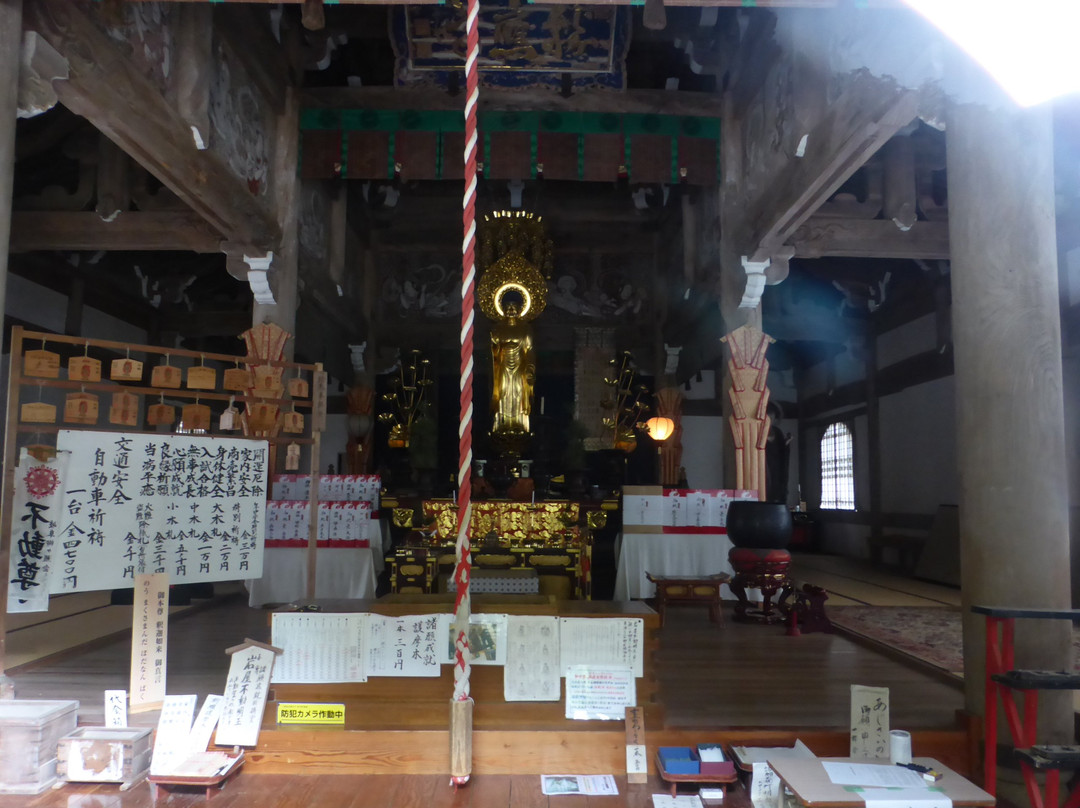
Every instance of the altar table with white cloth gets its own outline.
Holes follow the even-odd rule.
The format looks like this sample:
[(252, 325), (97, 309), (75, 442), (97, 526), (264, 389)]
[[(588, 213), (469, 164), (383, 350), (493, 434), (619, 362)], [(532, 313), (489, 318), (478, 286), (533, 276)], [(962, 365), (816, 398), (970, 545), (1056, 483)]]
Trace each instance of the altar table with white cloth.
[[(734, 546), (726, 534), (631, 533), (619, 535), (616, 545), (617, 571), (613, 600), (618, 601), (655, 597), (655, 585), (647, 580), (646, 572), (661, 576), (678, 577), (704, 576), (724, 572), (733, 575), (733, 569), (728, 560), (728, 552)], [(727, 599), (736, 598), (727, 585), (722, 585), (721, 596)]]
[[(323, 599), (372, 599), (376, 597), (376, 575), (375, 552), (381, 557), (381, 551), (368, 547), (321, 548), (317, 548), (315, 597)], [(249, 594), (249, 607), (259, 607), (269, 603), (284, 603), (306, 598), (307, 566), (308, 549), (304, 547), (269, 547), (264, 550), (263, 563), (263, 577), (246, 581)]]

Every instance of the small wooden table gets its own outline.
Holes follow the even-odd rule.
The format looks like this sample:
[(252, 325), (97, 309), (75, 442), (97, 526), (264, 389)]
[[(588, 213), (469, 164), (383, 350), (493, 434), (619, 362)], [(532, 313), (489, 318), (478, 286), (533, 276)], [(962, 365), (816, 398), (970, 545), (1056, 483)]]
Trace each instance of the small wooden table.
[(653, 575), (646, 571), (646, 578), (656, 586), (657, 609), (661, 629), (664, 624), (666, 606), (673, 601), (703, 604), (709, 606), (710, 620), (714, 623), (723, 623), (721, 608), (720, 586), (731, 581), (731, 576), (726, 573), (718, 573), (701, 577)]

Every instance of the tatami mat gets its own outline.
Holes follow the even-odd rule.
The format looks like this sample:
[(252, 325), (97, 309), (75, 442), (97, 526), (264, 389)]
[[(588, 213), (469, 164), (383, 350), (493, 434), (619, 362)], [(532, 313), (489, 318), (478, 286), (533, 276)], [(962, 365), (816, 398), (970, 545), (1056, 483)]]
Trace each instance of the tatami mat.
[(807, 583), (824, 588), (829, 594), (828, 604), (833, 606), (850, 605), (947, 607), (960, 605), (960, 589), (918, 580), (883, 569), (863, 560), (816, 554), (793, 554), (791, 574), (798, 583)]

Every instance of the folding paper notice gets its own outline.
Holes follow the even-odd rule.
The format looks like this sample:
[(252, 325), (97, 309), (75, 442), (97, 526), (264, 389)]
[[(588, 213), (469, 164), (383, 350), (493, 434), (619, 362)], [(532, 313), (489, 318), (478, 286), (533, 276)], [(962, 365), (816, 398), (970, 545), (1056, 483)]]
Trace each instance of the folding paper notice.
[(366, 671), (368, 676), (399, 676), (436, 677), (440, 675), (448, 632), (449, 615), (437, 614), (394, 617), (371, 614), (367, 622), (366, 651), (367, 662)]
[(560, 659), (564, 677), (570, 667), (576, 665), (599, 666), (626, 666), (632, 670), (634, 677), (643, 677), (643, 660), (644, 626), (641, 618), (560, 618)]
[(282, 649), (283, 653), (274, 666), (272, 681), (276, 683), (338, 683), (366, 681), (365, 653), (368, 613), (306, 613), (275, 613), (272, 617), (272, 645)]

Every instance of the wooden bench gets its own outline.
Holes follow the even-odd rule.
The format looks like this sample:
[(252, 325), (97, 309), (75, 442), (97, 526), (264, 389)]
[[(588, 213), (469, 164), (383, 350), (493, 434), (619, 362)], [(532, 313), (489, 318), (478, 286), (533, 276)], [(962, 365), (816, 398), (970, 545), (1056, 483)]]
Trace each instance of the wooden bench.
[(654, 576), (646, 571), (646, 578), (656, 586), (656, 609), (659, 615), (660, 628), (664, 625), (666, 607), (670, 601), (685, 602), (701, 604), (709, 606), (710, 620), (714, 623), (722, 623), (720, 586), (730, 582), (731, 578), (729, 574), (723, 573), (697, 577), (679, 576)]

